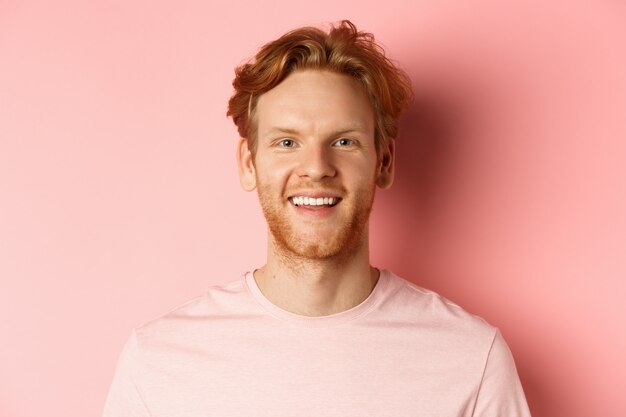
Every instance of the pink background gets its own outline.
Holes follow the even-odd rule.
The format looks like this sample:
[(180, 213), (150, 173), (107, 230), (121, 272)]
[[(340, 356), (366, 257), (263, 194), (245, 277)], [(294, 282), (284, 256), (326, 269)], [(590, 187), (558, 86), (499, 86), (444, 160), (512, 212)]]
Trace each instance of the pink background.
[(202, 293), (211, 284), (233, 280), (265, 260), (265, 228), (255, 195), (240, 191), (235, 165), (236, 129), (224, 115), (235, 66), (254, 53), (261, 44), (296, 26), (350, 18), (362, 29), (374, 32), (392, 57), (411, 74), (418, 100), (403, 120), (395, 187), (378, 195), (372, 225), (374, 263), (440, 293), (500, 327), (512, 350), (534, 417), (625, 417), (626, 335), (625, 290), (626, 214), (626, 7), (619, 2), (521, 1), (328, 1), (181, 1), (171, 4), (148, 1), (71, 1), (41, 2), (4, 0), (0, 5), (0, 309), (0, 416), (100, 416), (117, 358), (132, 328)]

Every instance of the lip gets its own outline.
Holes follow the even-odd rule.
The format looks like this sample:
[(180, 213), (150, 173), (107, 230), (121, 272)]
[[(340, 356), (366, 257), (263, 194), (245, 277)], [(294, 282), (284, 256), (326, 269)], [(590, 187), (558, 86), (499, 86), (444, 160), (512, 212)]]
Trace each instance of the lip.
[(305, 190), (302, 190), (291, 193), (288, 197), (290, 199), (297, 196), (299, 197), (318, 198), (330, 198), (341, 199), (340, 194), (336, 192), (330, 191), (321, 191), (317, 190), (317, 191), (313, 190), (309, 191)]
[(337, 205), (331, 206), (320, 206), (310, 207), (296, 206), (291, 203), (291, 206), (296, 212), (299, 215), (311, 218), (326, 218), (332, 216), (336, 209)]

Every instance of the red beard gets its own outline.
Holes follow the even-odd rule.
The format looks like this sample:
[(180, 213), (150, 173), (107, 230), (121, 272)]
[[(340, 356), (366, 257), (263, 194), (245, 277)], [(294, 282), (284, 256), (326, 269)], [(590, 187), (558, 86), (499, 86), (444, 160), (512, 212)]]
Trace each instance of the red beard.
[[(352, 199), (349, 195), (342, 199), (335, 209), (340, 211), (334, 215), (342, 217), (337, 224), (322, 237), (299, 231), (297, 221), (293, 214), (285, 212), (291, 208), (285, 206), (286, 197), (276, 203), (269, 186), (257, 183), (260, 203), (269, 228), (272, 240), (279, 254), (294, 258), (318, 260), (349, 257), (353, 253), (362, 245), (367, 237), (367, 226), (373, 203), (375, 191), (375, 184), (369, 189), (356, 190), (353, 195), (360, 196)], [(308, 187), (307, 189), (317, 188), (319, 187)], [(320, 229), (325, 226), (321, 224)], [(337, 219), (333, 219), (334, 224)]]

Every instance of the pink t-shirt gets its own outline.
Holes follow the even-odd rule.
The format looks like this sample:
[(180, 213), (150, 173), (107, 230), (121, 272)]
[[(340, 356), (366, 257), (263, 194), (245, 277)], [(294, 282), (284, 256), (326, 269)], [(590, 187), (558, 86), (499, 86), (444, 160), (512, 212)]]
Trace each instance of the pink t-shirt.
[(421, 288), (383, 269), (375, 287), (367, 299), (351, 309), (330, 316), (310, 317), (293, 314), (274, 305), (262, 294), (250, 272), (236, 281), (212, 287), (203, 295), (134, 330), (122, 352), (104, 409), (104, 417), (144, 416), (165, 417), (263, 416), (268, 417), (371, 417), (470, 417), (526, 417), (530, 415), (510, 351), (497, 329), (435, 293)]

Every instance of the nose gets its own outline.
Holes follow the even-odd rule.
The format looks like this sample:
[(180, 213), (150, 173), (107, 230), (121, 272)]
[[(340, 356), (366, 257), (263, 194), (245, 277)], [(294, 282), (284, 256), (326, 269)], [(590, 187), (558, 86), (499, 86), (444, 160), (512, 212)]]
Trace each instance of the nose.
[(298, 163), (297, 174), (301, 177), (305, 177), (312, 181), (319, 181), (327, 177), (334, 177), (336, 174), (336, 170), (332, 161), (331, 150), (321, 145), (311, 145), (306, 147), (305, 151), (300, 153), (300, 157)]

